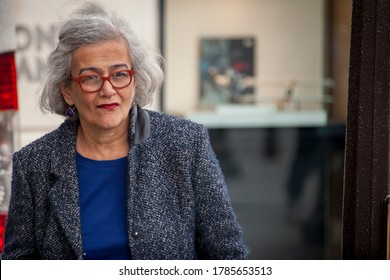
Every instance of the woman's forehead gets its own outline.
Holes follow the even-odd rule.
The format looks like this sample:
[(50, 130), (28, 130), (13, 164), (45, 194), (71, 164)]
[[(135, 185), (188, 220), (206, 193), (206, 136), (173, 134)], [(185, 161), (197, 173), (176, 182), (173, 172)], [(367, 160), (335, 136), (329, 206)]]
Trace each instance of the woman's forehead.
[(84, 68), (95, 68), (104, 70), (111, 68), (115, 68), (119, 65), (125, 65), (129, 68), (131, 68), (131, 59), (129, 54), (129, 50), (126, 43), (122, 40), (113, 40), (109, 41), (106, 41), (102, 43), (87, 45), (81, 47), (75, 50), (72, 55), (72, 73), (74, 70), (79, 71)]

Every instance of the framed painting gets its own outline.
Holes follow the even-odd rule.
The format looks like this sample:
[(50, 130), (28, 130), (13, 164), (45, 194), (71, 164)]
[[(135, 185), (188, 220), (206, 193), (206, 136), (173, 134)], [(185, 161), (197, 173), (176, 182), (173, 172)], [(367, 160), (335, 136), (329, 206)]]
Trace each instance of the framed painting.
[(243, 104), (254, 103), (255, 99), (254, 67), (255, 59), (255, 39), (252, 37), (244, 37), (242, 38), (201, 38), (200, 43), (200, 105), (201, 109), (208, 108), (212, 108), (220, 104)]

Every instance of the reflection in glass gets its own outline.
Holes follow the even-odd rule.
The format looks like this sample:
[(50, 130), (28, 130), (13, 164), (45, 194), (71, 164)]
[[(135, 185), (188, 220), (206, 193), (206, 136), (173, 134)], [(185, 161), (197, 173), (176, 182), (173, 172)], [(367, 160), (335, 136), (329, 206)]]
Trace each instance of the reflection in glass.
[[(342, 189), (343, 156), (344, 142), (344, 124), (323, 127), (295, 128), (210, 129), (211, 142), (225, 174), (234, 209), (243, 228), (245, 241), (250, 248), (250, 259), (325, 259), (334, 258), (335, 253), (330, 251), (340, 249), (331, 247), (332, 231), (337, 231), (338, 220), (330, 214), (341, 211), (341, 195), (333, 195)], [(338, 245), (341, 237), (337, 235)], [(335, 217), (342, 217), (338, 213)]]

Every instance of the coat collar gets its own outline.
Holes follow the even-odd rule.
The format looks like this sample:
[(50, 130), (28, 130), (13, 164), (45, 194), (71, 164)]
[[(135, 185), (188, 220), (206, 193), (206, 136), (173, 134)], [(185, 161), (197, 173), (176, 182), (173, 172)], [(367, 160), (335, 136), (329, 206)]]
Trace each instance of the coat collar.
[(131, 118), (129, 129), (129, 143), (134, 145), (138, 145), (146, 140), (150, 137), (151, 124), (150, 123), (150, 117), (147, 111), (143, 109), (136, 104), (134, 103), (131, 110), (130, 115), (130, 120)]
[[(83, 259), (82, 239), (81, 226), (79, 196), (76, 159), (76, 141), (77, 137), (78, 121), (72, 120), (66, 120), (60, 127), (51, 154), (51, 164), (50, 177), (52, 181), (49, 193), (49, 197), (52, 208), (58, 218), (68, 240), (75, 252), (78, 259)], [(130, 112), (129, 135), (129, 142), (131, 146), (137, 145), (147, 140), (150, 136), (150, 117), (147, 111), (143, 109), (134, 103)]]

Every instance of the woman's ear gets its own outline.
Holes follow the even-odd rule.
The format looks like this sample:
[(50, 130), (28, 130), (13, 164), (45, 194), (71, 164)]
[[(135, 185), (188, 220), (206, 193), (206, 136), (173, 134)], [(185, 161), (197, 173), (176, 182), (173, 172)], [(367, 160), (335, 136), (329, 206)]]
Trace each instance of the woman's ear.
[(65, 100), (68, 105), (73, 105), (74, 103), (74, 102), (71, 96), (69, 87), (64, 84), (64, 82), (61, 82), (60, 89)]

